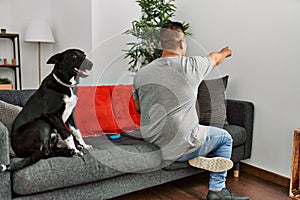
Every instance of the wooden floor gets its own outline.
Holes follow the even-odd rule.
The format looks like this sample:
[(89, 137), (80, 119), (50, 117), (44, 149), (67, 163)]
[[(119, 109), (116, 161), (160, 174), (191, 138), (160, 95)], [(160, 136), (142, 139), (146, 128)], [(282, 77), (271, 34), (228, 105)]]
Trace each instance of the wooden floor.
[[(207, 173), (203, 173), (201, 174), (179, 180), (161, 185), (133, 193), (122, 196), (114, 199), (115, 200), (194, 200), (198, 199), (202, 200), (206, 199), (209, 174)], [(283, 187), (266, 181), (246, 173), (242, 173), (239, 178), (235, 178), (234, 179), (232, 175), (228, 175), (227, 182), (227, 187), (233, 192), (237, 194), (245, 196), (249, 196), (251, 200), (292, 200), (288, 196), (288, 188)]]

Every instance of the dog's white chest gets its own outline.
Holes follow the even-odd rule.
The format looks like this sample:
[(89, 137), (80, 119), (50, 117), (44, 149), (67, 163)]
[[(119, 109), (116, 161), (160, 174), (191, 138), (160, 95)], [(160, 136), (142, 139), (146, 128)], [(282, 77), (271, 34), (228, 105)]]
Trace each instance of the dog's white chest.
[(63, 100), (64, 100), (65, 104), (65, 109), (62, 116), (63, 121), (66, 122), (67, 118), (68, 119), (76, 105), (78, 97), (73, 93), (72, 89), (70, 89), (71, 93), (71, 96), (70, 97), (66, 95), (65, 96)]

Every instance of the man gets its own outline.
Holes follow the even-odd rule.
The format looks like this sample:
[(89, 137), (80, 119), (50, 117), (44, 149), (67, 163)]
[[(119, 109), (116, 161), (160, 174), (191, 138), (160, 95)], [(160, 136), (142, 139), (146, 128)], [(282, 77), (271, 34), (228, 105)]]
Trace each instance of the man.
[[(195, 107), (198, 87), (205, 76), (209, 74), (213, 68), (222, 63), (224, 59), (231, 56), (232, 52), (228, 47), (223, 48), (220, 52), (209, 53), (208, 57), (185, 57), (187, 45), (183, 27), (181, 23), (177, 22), (168, 22), (162, 26), (160, 36), (161, 46), (163, 50), (162, 56), (138, 71), (133, 81), (135, 106), (137, 111), (141, 113), (141, 132), (145, 140), (160, 147), (163, 160), (174, 161), (189, 161), (190, 165), (211, 171), (209, 183), (209, 191), (207, 196), (207, 200), (222, 199), (245, 200), (249, 197), (240, 197), (233, 194), (225, 187), (225, 183), (227, 172), (234, 165), (230, 159), (232, 148), (232, 139), (228, 132), (225, 130), (214, 127), (200, 125)], [(217, 157), (211, 158), (203, 157), (212, 152)]]

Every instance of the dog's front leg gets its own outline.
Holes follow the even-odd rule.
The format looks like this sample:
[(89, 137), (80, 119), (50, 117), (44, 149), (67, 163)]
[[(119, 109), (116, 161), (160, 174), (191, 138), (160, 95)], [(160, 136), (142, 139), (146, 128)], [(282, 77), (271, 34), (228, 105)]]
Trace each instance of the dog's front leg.
[(73, 135), (81, 146), (86, 149), (91, 149), (94, 147), (91, 145), (87, 145), (84, 141), (81, 133), (77, 125), (74, 115), (74, 113), (72, 113), (68, 119), (66, 123), (70, 130)]
[(68, 149), (72, 149), (76, 152), (74, 153), (78, 155), (83, 155), (83, 153), (76, 148), (74, 141), (73, 135), (71, 134), (70, 133), (69, 137), (64, 140), (65, 141), (68, 148)]
[(70, 130), (76, 139), (83, 148), (88, 149), (93, 149), (93, 146), (91, 145), (87, 145), (84, 141), (81, 134), (80, 130), (75, 128), (76, 127), (72, 127), (74, 126), (69, 125)]
[(83, 153), (77, 149), (75, 144), (73, 135), (70, 132), (67, 128), (65, 124), (60, 116), (53, 115), (47, 116), (52, 126), (57, 130), (58, 134), (60, 134), (61, 138), (65, 141), (68, 149), (73, 149), (75, 154), (79, 155), (83, 155)]

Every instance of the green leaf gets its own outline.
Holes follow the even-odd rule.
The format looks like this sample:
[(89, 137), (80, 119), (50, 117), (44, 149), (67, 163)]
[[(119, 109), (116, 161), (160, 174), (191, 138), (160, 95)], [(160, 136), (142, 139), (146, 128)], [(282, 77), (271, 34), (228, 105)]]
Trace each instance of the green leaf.
[(0, 78), (0, 84), (10, 84), (13, 82), (7, 78)]
[[(136, 71), (138, 67), (137, 65), (143, 65), (151, 62), (156, 59), (160, 57), (162, 53), (159, 42), (160, 27), (165, 23), (175, 16), (176, 8), (175, 4), (175, 0), (135, 0), (140, 7), (142, 15), (139, 20), (135, 20), (131, 22), (131, 28), (125, 31), (124, 34), (133, 35), (137, 40), (137, 42), (129, 42), (126, 44), (129, 49), (127, 50), (123, 50), (124, 54), (124, 58), (129, 60), (128, 62), (129, 66), (128, 71)], [(184, 22), (183, 25), (186, 36), (191, 34), (187, 30), (190, 25)]]

